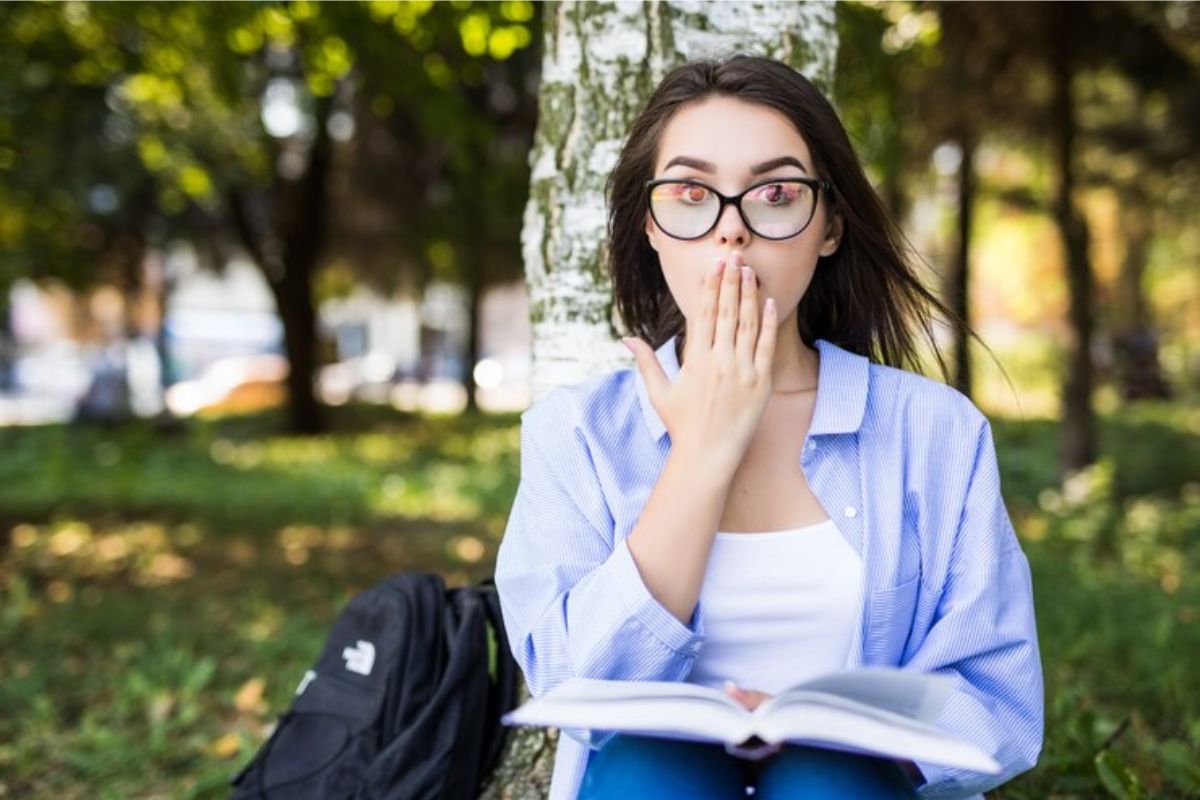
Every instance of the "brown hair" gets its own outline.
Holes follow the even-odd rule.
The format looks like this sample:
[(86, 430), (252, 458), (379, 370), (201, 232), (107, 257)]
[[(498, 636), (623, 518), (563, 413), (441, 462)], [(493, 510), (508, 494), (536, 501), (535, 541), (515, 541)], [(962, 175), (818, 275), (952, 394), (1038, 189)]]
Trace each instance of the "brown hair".
[(809, 146), (817, 176), (829, 180), (834, 190), (823, 195), (843, 217), (843, 232), (836, 253), (820, 258), (811, 282), (799, 304), (797, 315), (800, 338), (811, 348), (819, 337), (885, 365), (920, 370), (914, 330), (919, 327), (927, 337), (945, 379), (951, 378), (932, 331), (930, 310), (936, 310), (950, 324), (978, 339), (968, 325), (923, 286), (911, 265), (917, 256), (869, 183), (834, 107), (808, 79), (784, 63), (762, 57), (737, 55), (724, 59), (697, 60), (675, 67), (664, 77), (635, 121), (606, 186), (609, 204), (608, 263), (616, 307), (632, 333), (656, 348), (672, 336), (678, 336), (676, 353), (681, 355), (686, 321), (670, 293), (656, 253), (644, 232), (648, 198), (644, 182), (652, 177), (662, 134), (672, 115), (685, 104), (712, 96), (728, 96), (777, 110), (790, 120)]

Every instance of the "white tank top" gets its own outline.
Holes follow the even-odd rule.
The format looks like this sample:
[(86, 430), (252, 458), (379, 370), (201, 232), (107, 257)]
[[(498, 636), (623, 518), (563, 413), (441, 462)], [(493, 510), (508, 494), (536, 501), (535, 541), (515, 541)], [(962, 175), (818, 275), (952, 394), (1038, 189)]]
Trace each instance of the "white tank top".
[(716, 532), (700, 595), (706, 638), (686, 681), (721, 689), (726, 679), (733, 679), (740, 687), (774, 694), (810, 678), (843, 670), (860, 625), (863, 593), (862, 560), (829, 519), (812, 525), (774, 532)]

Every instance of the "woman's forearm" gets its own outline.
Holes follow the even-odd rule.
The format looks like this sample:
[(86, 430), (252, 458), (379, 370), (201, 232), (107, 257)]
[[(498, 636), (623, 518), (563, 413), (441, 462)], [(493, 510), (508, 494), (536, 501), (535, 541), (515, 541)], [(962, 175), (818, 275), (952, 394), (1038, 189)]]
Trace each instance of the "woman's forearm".
[(685, 625), (690, 621), (698, 600), (713, 540), (721, 519), (733, 475), (732, 469), (703, 454), (673, 448), (639, 519), (629, 536), (627, 543), (644, 583), (657, 600)]

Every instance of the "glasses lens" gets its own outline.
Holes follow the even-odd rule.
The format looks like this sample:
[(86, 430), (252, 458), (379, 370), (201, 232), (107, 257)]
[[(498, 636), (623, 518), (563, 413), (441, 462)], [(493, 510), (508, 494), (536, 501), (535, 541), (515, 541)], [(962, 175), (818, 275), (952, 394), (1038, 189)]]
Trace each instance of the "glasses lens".
[(783, 238), (796, 235), (807, 225), (813, 214), (815, 203), (815, 196), (811, 187), (805, 183), (790, 181), (779, 181), (757, 186), (742, 198), (742, 207), (753, 231), (761, 236), (773, 238)]
[(652, 186), (650, 200), (652, 213), (657, 224), (669, 235), (681, 238), (696, 238), (713, 226), (721, 203), (714, 193), (703, 186), (685, 183), (665, 183)]
[[(794, 236), (806, 227), (813, 215), (815, 206), (815, 193), (809, 185), (803, 182), (780, 180), (757, 186), (742, 197), (741, 204), (751, 228), (757, 235), (778, 239)], [(701, 185), (669, 181), (652, 187), (650, 199), (652, 213), (659, 227), (671, 236), (686, 239), (699, 237), (709, 230), (716, 221), (720, 207), (720, 200), (713, 191)]]

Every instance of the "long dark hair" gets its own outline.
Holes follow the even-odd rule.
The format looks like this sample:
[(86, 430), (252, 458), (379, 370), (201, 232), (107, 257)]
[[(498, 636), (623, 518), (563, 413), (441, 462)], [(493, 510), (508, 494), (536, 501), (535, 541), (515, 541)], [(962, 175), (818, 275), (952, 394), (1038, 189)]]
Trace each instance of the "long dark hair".
[(675, 112), (685, 104), (711, 96), (729, 96), (775, 109), (789, 119), (808, 144), (818, 176), (831, 181), (833, 191), (824, 195), (843, 216), (843, 232), (836, 253), (820, 258), (811, 282), (799, 304), (797, 315), (800, 338), (811, 348), (819, 337), (882, 364), (919, 371), (920, 361), (916, 346), (916, 329), (925, 333), (945, 380), (951, 377), (933, 334), (931, 310), (939, 313), (951, 327), (979, 339), (966, 323), (924, 287), (912, 267), (919, 258), (887, 211), (866, 177), (847, 134), (832, 105), (808, 79), (784, 63), (762, 57), (737, 55), (722, 59), (695, 60), (676, 67), (664, 77), (635, 121), (606, 186), (609, 204), (608, 265), (617, 309), (632, 333), (656, 348), (672, 336), (678, 336), (676, 353), (681, 355), (686, 323), (666, 284), (658, 257), (644, 232), (648, 198), (644, 182), (652, 177), (664, 128)]

